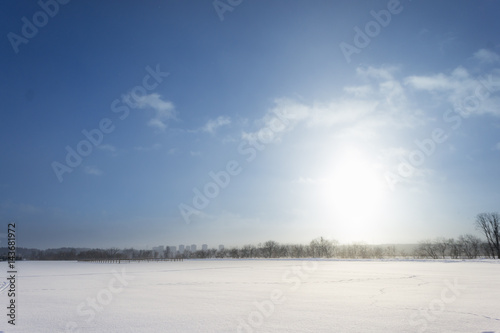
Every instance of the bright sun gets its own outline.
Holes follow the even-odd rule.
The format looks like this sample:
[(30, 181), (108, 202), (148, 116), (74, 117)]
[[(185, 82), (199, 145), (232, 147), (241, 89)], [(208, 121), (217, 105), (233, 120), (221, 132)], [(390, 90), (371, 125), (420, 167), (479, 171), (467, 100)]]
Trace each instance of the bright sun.
[(384, 205), (387, 189), (380, 172), (372, 161), (368, 159), (366, 154), (354, 149), (349, 149), (338, 155), (336, 159), (329, 164), (327, 172), (328, 176), (322, 180), (318, 187), (317, 198), (321, 204), (324, 216), (334, 225), (337, 232), (341, 233), (340, 237), (346, 239), (359, 239), (367, 236), (373, 236), (373, 232), (380, 232), (375, 225), (384, 209)]

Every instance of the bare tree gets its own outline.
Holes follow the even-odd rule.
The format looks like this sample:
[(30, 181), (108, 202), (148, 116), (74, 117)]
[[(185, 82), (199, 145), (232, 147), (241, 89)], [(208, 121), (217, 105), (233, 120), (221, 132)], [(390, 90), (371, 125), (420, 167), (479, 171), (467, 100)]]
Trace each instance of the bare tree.
[(279, 244), (277, 247), (276, 252), (276, 256), (281, 258), (288, 257), (289, 257), (289, 245), (285, 244)]
[(360, 259), (361, 258), (366, 259), (371, 257), (371, 253), (370, 249), (367, 245), (363, 243), (359, 243), (358, 245), (357, 243), (357, 247)]
[(229, 254), (231, 258), (235, 259), (239, 258), (239, 252), (237, 247), (234, 247), (229, 250)]
[(251, 245), (244, 245), (241, 250), (241, 256), (245, 258), (250, 258), (254, 256), (256, 251), (255, 246)]
[(224, 258), (228, 256), (229, 254), (228, 250), (225, 248), (223, 248), (216, 251), (216, 258)]
[(390, 257), (394, 258), (396, 255), (396, 247), (394, 245), (390, 245), (385, 248), (385, 254)]
[(483, 232), (485, 236), (490, 250), (494, 258), (495, 254), (499, 260), (500, 258), (500, 214), (496, 213), (481, 213), (476, 216), (475, 227), (479, 230)]
[(307, 252), (305, 246), (301, 244), (292, 244), (290, 247), (290, 255), (295, 258), (300, 258), (305, 257)]
[(345, 244), (344, 257), (347, 258), (357, 258), (358, 256), (358, 248), (356, 244), (347, 244), (346, 246)]
[(106, 250), (107, 257), (111, 259), (115, 259), (118, 258), (118, 255), (120, 251), (118, 248), (113, 247)]
[(493, 251), (487, 242), (482, 242), (480, 246), (480, 251), (482, 256), (486, 256), (485, 257), (494, 259), (495, 257), (495, 255)]
[(446, 251), (448, 248), (448, 241), (444, 238), (437, 238), (434, 243), (434, 246), (437, 252), (437, 253), (441, 255), (444, 260), (446, 256)]
[(477, 258), (480, 252), (481, 244), (482, 243), (481, 239), (473, 235), (467, 234), (466, 235), (462, 235), (458, 237), (458, 242), (460, 245), (462, 251), (466, 258), (471, 259)]
[(265, 242), (262, 247), (262, 249), (266, 258), (272, 258), (276, 256), (279, 245), (279, 243), (275, 241), (270, 240), (270, 241)]
[(337, 243), (335, 240), (328, 240), (322, 237), (320, 237), (311, 241), (309, 245), (312, 253), (313, 258), (314, 257), (324, 257), (331, 258), (334, 254)]
[(435, 243), (428, 240), (419, 243), (417, 248), (416, 250), (416, 254), (421, 257), (430, 257), (434, 259), (438, 259), (438, 253), (435, 246)]
[(316, 238), (310, 242), (309, 247), (311, 252), (311, 256), (316, 258), (321, 257), (321, 251), (320, 247), (319, 238)]
[(454, 259), (459, 259), (463, 251), (462, 250), (462, 244), (459, 242), (455, 241), (455, 239), (453, 238), (451, 238), (446, 241), (449, 249), (449, 253), (451, 258)]
[(382, 259), (384, 258), (384, 248), (379, 246), (377, 246), (373, 248), (373, 255), (375, 258)]

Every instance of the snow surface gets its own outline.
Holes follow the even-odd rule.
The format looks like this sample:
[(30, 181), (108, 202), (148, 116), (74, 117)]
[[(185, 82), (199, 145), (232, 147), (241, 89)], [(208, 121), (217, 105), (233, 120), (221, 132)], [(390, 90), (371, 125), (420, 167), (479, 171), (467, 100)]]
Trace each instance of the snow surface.
[[(452, 332), (500, 332), (500, 260), (454, 261), (309, 260), (187, 260), (182, 262), (162, 262), (114, 264), (67, 262), (18, 262), (16, 326), (7, 324), (7, 289), (0, 290), (1, 313), (0, 330), (6, 333), (17, 332), (229, 332)], [(0, 263), (0, 271), (7, 272), (7, 263)]]

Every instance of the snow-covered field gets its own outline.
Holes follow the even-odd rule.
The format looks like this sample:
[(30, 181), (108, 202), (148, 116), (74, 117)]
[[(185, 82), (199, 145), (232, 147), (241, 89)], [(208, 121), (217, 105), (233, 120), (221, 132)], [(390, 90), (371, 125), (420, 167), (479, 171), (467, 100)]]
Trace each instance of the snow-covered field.
[[(108, 264), (65, 262), (17, 262), (18, 274), (16, 285), (16, 326), (7, 324), (7, 291), (0, 282), (1, 317), (0, 332), (171, 332), (417, 332), (500, 332), (500, 261), (402, 261), (252, 260), (189, 260), (181, 262)], [(0, 271), (7, 272), (7, 263), (0, 263)]]

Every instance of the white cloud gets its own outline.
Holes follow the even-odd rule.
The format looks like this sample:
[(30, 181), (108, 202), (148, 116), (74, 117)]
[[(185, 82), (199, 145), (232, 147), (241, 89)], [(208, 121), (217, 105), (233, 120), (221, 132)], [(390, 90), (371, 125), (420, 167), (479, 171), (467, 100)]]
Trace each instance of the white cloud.
[(92, 166), (86, 166), (84, 170), (85, 173), (90, 175), (101, 176), (103, 173), (104, 172), (96, 167)]
[(356, 122), (369, 114), (374, 112), (378, 104), (378, 101), (367, 100), (355, 100), (347, 99), (345, 100), (336, 101), (326, 105), (316, 105), (311, 108), (309, 112), (309, 116), (307, 122), (308, 126), (312, 127), (323, 126), (330, 127), (339, 124), (351, 124)]
[(500, 151), (500, 142), (498, 142), (495, 147), (495, 151), (496, 150)]
[(455, 69), (448, 75), (441, 73), (429, 76), (410, 76), (405, 79), (405, 84), (409, 85), (416, 89), (423, 90), (431, 91), (454, 90), (458, 90), (464, 87), (464, 84), (470, 83), (471, 79), (470, 75), (464, 67), (460, 66)]
[(154, 119), (150, 119), (147, 124), (148, 124), (148, 126), (156, 128), (162, 131), (164, 131), (166, 128), (167, 127), (163, 120), (162, 120), (158, 118), (152, 118)]
[[(478, 79), (471, 74), (467, 68), (460, 66), (451, 71), (421, 76), (398, 77), (397, 73), (399, 69), (395, 67), (376, 68), (372, 67), (356, 69), (358, 76), (363, 82), (360, 86), (352, 85), (344, 88), (342, 94), (325, 103), (314, 102), (310, 103), (284, 98), (275, 100), (273, 107), (268, 110), (264, 116), (255, 122), (256, 129), (242, 132), (242, 139), (250, 141), (258, 140), (263, 144), (280, 142), (286, 133), (294, 131), (294, 136), (304, 135), (304, 138), (312, 136), (314, 132), (331, 134), (330, 139), (335, 140), (340, 144), (347, 142), (380, 148), (379, 143), (385, 146), (386, 150), (380, 150), (379, 157), (380, 169), (397, 174), (402, 161), (407, 159), (414, 147), (409, 145), (410, 151), (397, 146), (402, 143), (395, 138), (399, 132), (390, 133), (408, 129), (415, 131), (429, 122), (439, 121), (445, 109), (466, 102), (468, 96), (474, 96), (480, 87), (483, 94), (488, 90), (489, 96), (480, 100), (480, 107), (474, 112), (478, 114), (485, 113), (500, 115), (500, 96), (496, 97), (496, 92), (500, 90), (500, 71), (493, 70), (490, 75)], [(408, 186), (417, 188), (424, 185), (435, 175), (435, 171), (424, 166), (414, 170), (409, 177), (401, 177), (400, 182)], [(296, 182), (304, 184), (314, 184), (323, 180), (311, 178), (302, 178)], [(432, 100), (422, 98), (414, 92), (419, 91), (431, 93)], [(435, 113), (434, 107), (442, 107), (441, 112)]]
[(202, 155), (203, 154), (199, 151), (190, 151), (190, 155), (194, 157), (198, 157)]
[(258, 129), (252, 132), (242, 132), (242, 138), (251, 142), (263, 137), (266, 142), (279, 142), (284, 134), (298, 126), (303, 125), (308, 128), (321, 128), (337, 127), (336, 132), (338, 136), (361, 136), (365, 138), (372, 137), (382, 127), (412, 127), (422, 124), (422, 115), (419, 109), (409, 105), (406, 89), (393, 75), (399, 68), (393, 67), (379, 68), (369, 67), (365, 68), (358, 68), (357, 73), (361, 78), (370, 79), (370, 83), (358, 86), (351, 86), (343, 88), (344, 94), (326, 103), (305, 103), (285, 98), (274, 100), (275, 106), (266, 113), (264, 117), (256, 122)]
[(250, 142), (259, 141), (264, 144), (280, 142), (284, 134), (293, 130), (298, 126), (302, 124), (308, 128), (323, 127), (330, 127), (336, 125), (351, 125), (368, 114), (374, 111), (377, 104), (371, 101), (355, 100), (342, 100), (323, 105), (322, 104), (308, 105), (289, 99), (279, 99), (275, 101), (275, 107), (269, 110), (264, 117), (256, 121), (258, 129), (252, 132), (242, 131), (242, 139)]
[(448, 77), (443, 74), (438, 74), (431, 76), (411, 76), (405, 79), (405, 83), (417, 89), (422, 90), (450, 90), (456, 87), (454, 83)]
[[(175, 107), (173, 103), (169, 101), (164, 101), (158, 93), (154, 93), (140, 97), (135, 97), (133, 98), (137, 104), (137, 107), (141, 109), (148, 108), (152, 108), (155, 112), (155, 116), (148, 121), (148, 126), (150, 126), (160, 130), (165, 130), (167, 126), (166, 121), (170, 119), (175, 119), (176, 112), (175, 111)], [(127, 97), (131, 98), (134, 97), (130, 95)]]
[(253, 132), (242, 132), (242, 139), (252, 142), (258, 140), (265, 143), (279, 142), (284, 133), (292, 130), (297, 124), (310, 116), (310, 108), (302, 104), (290, 99), (275, 99), (275, 107), (268, 111), (264, 116), (256, 122), (259, 127), (259, 129)]
[(220, 116), (215, 119), (210, 120), (203, 126), (202, 131), (214, 134), (215, 132), (219, 127), (231, 124), (231, 118), (227, 117)]
[(359, 86), (349, 86), (344, 88), (344, 92), (354, 95), (355, 97), (359, 97), (361, 98), (369, 96), (373, 91), (373, 90), (371, 85), (363, 85)]
[(148, 106), (156, 110), (165, 116), (172, 117), (174, 116), (174, 106), (172, 102), (168, 101), (163, 101), (159, 94), (154, 93), (139, 98), (137, 100), (139, 107), (143, 108)]
[(494, 94), (499, 91), (500, 74), (498, 70), (494, 70), (487, 75), (475, 77), (471, 76), (467, 70), (461, 66), (449, 73), (439, 73), (434, 75), (424, 76), (410, 76), (405, 79), (405, 83), (409, 86), (417, 90), (427, 91), (432, 93), (435, 101), (440, 102), (447, 102), (460, 114), (465, 117), (474, 114), (478, 115), (488, 113), (496, 116), (500, 116), (500, 98)]
[(494, 52), (485, 49), (481, 49), (474, 53), (473, 58), (482, 63), (492, 63), (499, 62), (500, 60), (500, 56)]
[(369, 78), (387, 80), (393, 80), (394, 76), (393, 74), (398, 71), (398, 67), (385, 67), (377, 68), (370, 66), (366, 68), (360, 67), (359, 66), (356, 70), (356, 74), (361, 77), (365, 78)]

